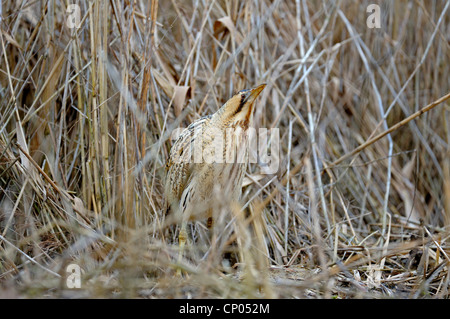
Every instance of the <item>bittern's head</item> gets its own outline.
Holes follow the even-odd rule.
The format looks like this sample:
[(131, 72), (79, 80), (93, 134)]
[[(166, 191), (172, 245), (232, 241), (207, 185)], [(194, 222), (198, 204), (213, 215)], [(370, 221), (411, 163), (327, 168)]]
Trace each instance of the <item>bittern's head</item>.
[(265, 88), (266, 84), (262, 84), (254, 88), (243, 90), (239, 92), (231, 98), (224, 104), (219, 112), (221, 121), (225, 126), (229, 127), (233, 127), (239, 125), (244, 128), (248, 126), (251, 120), (252, 115), (253, 111), (253, 107), (256, 99), (264, 88)]

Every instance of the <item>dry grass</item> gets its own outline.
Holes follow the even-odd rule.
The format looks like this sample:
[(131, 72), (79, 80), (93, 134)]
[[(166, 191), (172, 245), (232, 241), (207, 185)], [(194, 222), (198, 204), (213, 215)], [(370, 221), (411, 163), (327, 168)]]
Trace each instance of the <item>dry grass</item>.
[[(239, 298), (243, 297), (296, 298), (449, 298), (450, 215), (449, 46), (450, 22), (448, 1), (211, 1), (207, 0), (138, 1), (114, 0), (80, 1), (81, 28), (68, 29), (66, 7), (71, 1), (18, 1), (1, 1), (0, 100), (0, 296), (27, 297), (146, 297)], [(172, 129), (214, 112), (235, 92), (264, 82), (268, 84), (258, 102), (255, 118), (256, 127), (280, 128), (280, 165), (277, 175), (261, 175), (261, 165), (249, 165), (243, 201), (247, 214), (242, 214), (239, 207), (228, 207), (234, 217), (235, 233), (221, 232), (208, 251), (203, 245), (204, 223), (191, 224), (194, 239), (180, 264), (185, 276), (176, 278), (177, 226), (164, 219), (162, 184)], [(66, 288), (66, 265), (76, 262), (83, 270), (81, 290)], [(223, 248), (235, 238), (241, 259), (236, 269), (222, 263)], [(367, 7), (372, 2), (381, 5), (381, 29), (367, 28)], [(402, 120), (431, 104), (427, 111)]]

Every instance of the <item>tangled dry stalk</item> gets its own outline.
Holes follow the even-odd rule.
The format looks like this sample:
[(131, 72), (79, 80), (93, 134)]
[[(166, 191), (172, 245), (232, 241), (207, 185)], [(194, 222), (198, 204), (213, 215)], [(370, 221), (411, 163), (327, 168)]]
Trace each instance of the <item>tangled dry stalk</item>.
[[(66, 10), (71, 1), (2, 1), (0, 4), (0, 295), (18, 297), (73, 297), (230, 298), (449, 298), (450, 174), (449, 89), (450, 23), (449, 1), (379, 1), (381, 17), (380, 28), (367, 28), (367, 7), (372, 1), (236, 1), (220, 0), (165, 1), (117, 0), (79, 1), (79, 28), (69, 28), (75, 9)], [(262, 165), (249, 164), (243, 191), (243, 207), (228, 207), (233, 221), (219, 236), (222, 240), (208, 245), (204, 222), (190, 224), (193, 239), (181, 264), (177, 264), (177, 221), (164, 218), (162, 181), (173, 129), (186, 126), (201, 116), (214, 113), (234, 92), (265, 82), (267, 86), (258, 102), (254, 118), (258, 128), (278, 128), (280, 133), (280, 165), (277, 174), (265, 174)], [(80, 265), (82, 289), (69, 289), (66, 284), (68, 264)], [(234, 242), (242, 259), (233, 269), (222, 258), (225, 245)], [(174, 276), (176, 266), (183, 268), (183, 278)]]

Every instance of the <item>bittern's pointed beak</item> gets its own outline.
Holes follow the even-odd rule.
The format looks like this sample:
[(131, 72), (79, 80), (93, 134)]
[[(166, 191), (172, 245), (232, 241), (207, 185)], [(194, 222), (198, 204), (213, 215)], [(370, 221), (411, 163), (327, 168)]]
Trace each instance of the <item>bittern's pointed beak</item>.
[(248, 90), (247, 97), (245, 98), (245, 102), (248, 103), (248, 102), (252, 102), (259, 96), (262, 91), (266, 86), (266, 84), (265, 83), (253, 88)]

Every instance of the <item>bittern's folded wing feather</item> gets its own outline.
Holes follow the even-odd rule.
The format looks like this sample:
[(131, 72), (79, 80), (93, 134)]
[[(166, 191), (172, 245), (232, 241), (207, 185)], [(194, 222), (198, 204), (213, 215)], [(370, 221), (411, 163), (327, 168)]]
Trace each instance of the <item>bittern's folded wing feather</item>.
[(165, 187), (166, 197), (170, 206), (178, 204), (180, 202), (183, 191), (189, 183), (192, 174), (195, 152), (194, 142), (197, 136), (202, 133), (203, 128), (211, 118), (211, 116), (206, 116), (190, 124), (180, 135), (174, 143), (170, 152), (170, 155), (166, 165), (166, 174)]

